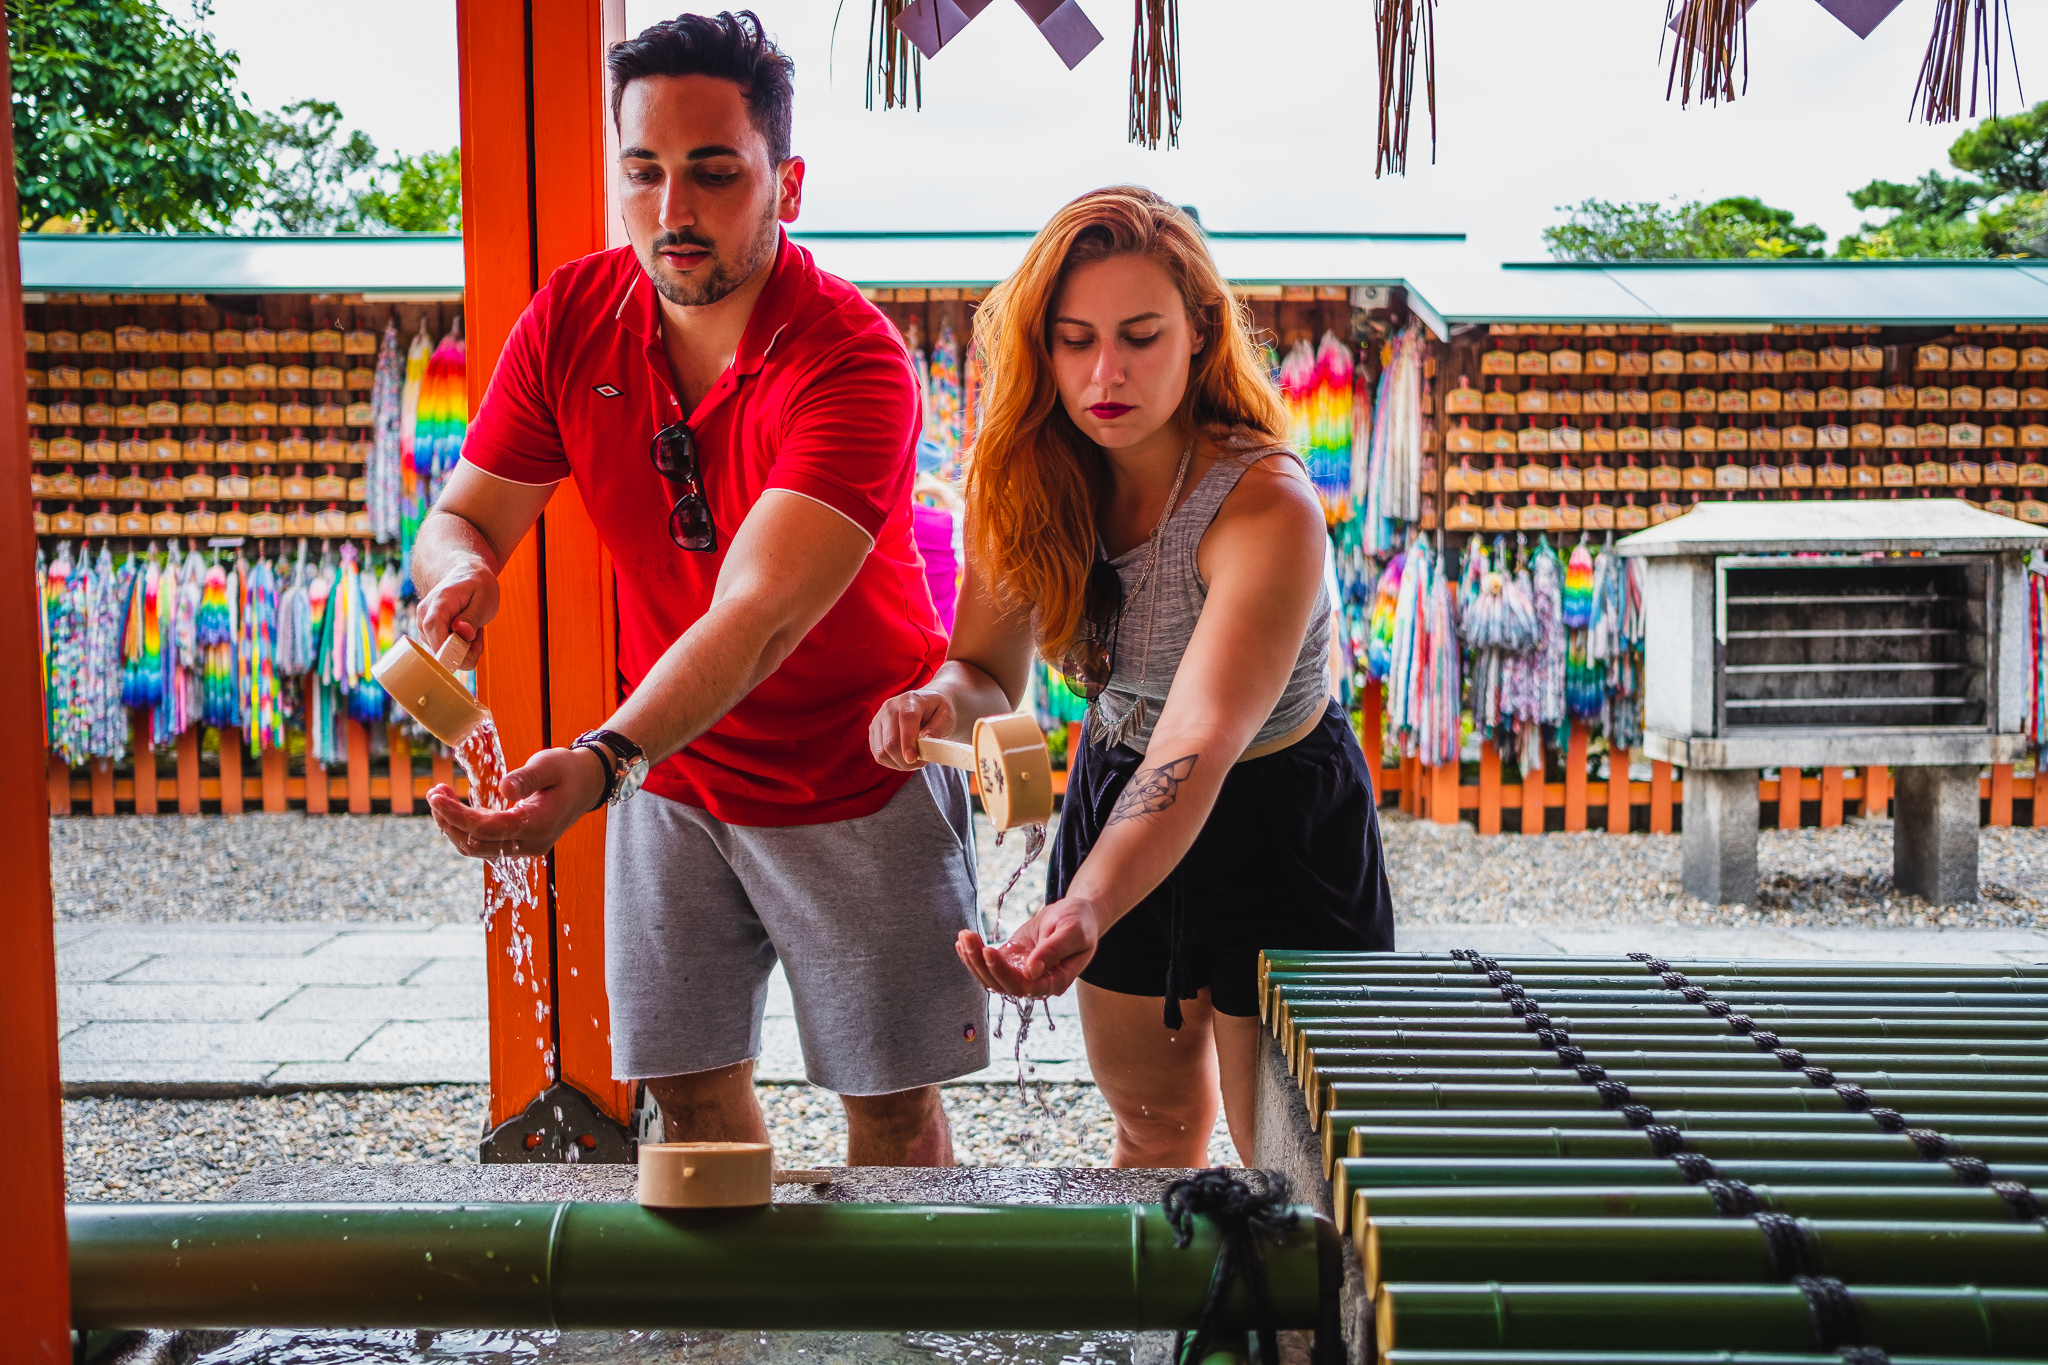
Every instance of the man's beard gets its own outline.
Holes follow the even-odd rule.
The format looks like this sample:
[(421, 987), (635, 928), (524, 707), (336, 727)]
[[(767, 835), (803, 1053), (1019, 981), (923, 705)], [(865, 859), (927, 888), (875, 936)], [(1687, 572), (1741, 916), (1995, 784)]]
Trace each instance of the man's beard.
[[(777, 241), (775, 208), (771, 205), (752, 241), (747, 243), (741, 261), (727, 262), (714, 242), (689, 230), (661, 233), (641, 255), (643, 267), (657, 291), (670, 303), (685, 307), (698, 307), (716, 303), (736, 291), (771, 259)], [(701, 265), (687, 276), (675, 273), (660, 260), (659, 250), (680, 245), (702, 246), (708, 253)]]

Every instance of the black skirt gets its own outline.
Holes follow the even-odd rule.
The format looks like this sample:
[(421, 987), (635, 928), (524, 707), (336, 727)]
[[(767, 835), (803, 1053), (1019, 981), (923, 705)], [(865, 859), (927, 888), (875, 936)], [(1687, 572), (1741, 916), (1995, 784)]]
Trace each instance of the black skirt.
[[(1363, 753), (1345, 718), (1333, 703), (1310, 733), (1287, 749), (1234, 765), (1200, 834), (1171, 876), (1106, 932), (1081, 979), (1104, 990), (1163, 999), (1168, 1028), (1181, 1027), (1178, 999), (1193, 999), (1206, 986), (1215, 1011), (1241, 1017), (1257, 1015), (1257, 956), (1262, 949), (1385, 951), (1394, 947), (1392, 899), (1382, 853), (1373, 788)], [(1062, 897), (1126, 785), (1147, 759), (1122, 745), (1107, 749), (1085, 742), (1071, 759), (1063, 812), (1048, 872), (1047, 904)]]

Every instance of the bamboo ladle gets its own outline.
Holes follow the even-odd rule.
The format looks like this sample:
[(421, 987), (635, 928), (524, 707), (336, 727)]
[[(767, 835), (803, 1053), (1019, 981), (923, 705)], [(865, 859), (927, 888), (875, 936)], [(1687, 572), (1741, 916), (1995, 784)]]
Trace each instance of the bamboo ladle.
[[(403, 636), (372, 665), (372, 676), (407, 713), (444, 744), (457, 750), (489, 716), (445, 662), (412, 637)], [(441, 648), (440, 656), (457, 656), (466, 643), (452, 632)]]
[(918, 754), (926, 761), (975, 773), (983, 806), (997, 832), (1048, 822), (1054, 810), (1049, 749), (1044, 735), (1031, 714), (1018, 712), (980, 718), (975, 722), (971, 744), (921, 736)]

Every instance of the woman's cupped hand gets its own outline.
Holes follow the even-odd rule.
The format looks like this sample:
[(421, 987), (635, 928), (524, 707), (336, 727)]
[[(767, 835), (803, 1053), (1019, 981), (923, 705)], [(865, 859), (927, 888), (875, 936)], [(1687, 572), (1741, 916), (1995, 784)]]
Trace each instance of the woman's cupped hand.
[(1107, 923), (1098, 906), (1082, 898), (1068, 897), (1043, 908), (1000, 944), (989, 945), (973, 930), (962, 931), (956, 941), (956, 951), (970, 972), (989, 992), (1015, 998), (1039, 998), (1061, 995), (1070, 988), (1092, 958)]

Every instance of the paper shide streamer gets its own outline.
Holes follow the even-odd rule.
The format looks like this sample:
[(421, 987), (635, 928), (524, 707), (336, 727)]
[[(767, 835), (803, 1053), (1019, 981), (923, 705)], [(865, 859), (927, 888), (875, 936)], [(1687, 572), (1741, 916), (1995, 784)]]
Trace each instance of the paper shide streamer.
[(1735, 71), (1740, 66), (1744, 92), (1747, 84), (1747, 13), (1754, 0), (1667, 0), (1667, 29), (1675, 34), (1666, 94), (1667, 101), (1676, 89), (1685, 108), (1697, 97), (1703, 105), (1736, 99)]
[(1376, 178), (1388, 172), (1405, 175), (1418, 52), (1422, 58), (1423, 82), (1430, 122), (1432, 164), (1436, 149), (1436, 110), (1434, 58), (1434, 13), (1438, 0), (1375, 0), (1378, 78), (1378, 141), (1375, 171)]
[[(1991, 116), (1997, 114), (2000, 71), (2004, 56), (2012, 48), (2010, 0), (1937, 0), (1935, 25), (1914, 89), (1913, 102), (1919, 118), (1927, 124), (1954, 122), (1964, 117), (1963, 86), (1966, 71), (1969, 85), (1968, 116), (1976, 117), (1980, 91), (1986, 96)], [(2015, 56), (2014, 75), (2018, 76)]]
[(1135, 22), (1130, 72), (1129, 141), (1156, 150), (1163, 135), (1169, 149), (1177, 147), (1181, 112), (1179, 65), (1178, 0), (1134, 0)]
[(871, 8), (866, 86), (866, 107), (873, 111), (879, 90), (884, 110), (903, 108), (921, 109), (921, 60), (919, 52), (900, 22), (906, 10), (914, 7), (906, 0), (871, 0)]

